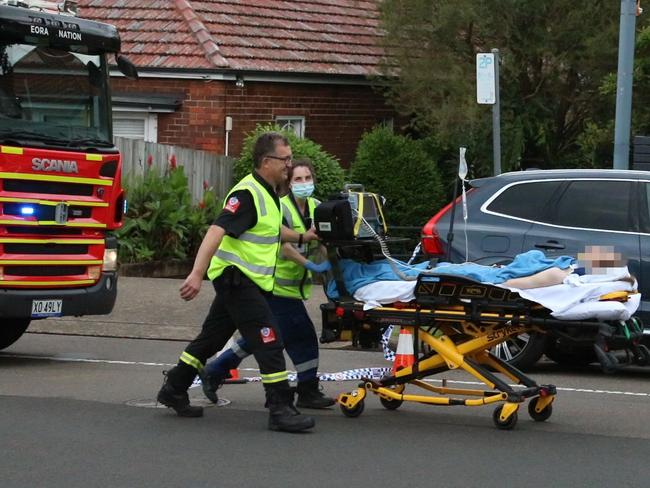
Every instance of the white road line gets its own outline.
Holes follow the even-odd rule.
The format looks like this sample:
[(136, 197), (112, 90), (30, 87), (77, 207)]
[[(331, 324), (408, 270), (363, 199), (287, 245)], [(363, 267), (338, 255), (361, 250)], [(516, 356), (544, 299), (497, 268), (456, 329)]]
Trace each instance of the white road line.
[[(112, 360), (79, 358), (70, 358), (41, 356), (10, 354), (0, 354), (0, 359), (5, 358), (32, 359), (66, 362), (73, 362), (103, 364), (133, 365), (144, 366), (157, 366), (172, 367), (176, 364), (149, 362)], [(642, 397), (650, 397), (650, 393), (640, 392), (632, 392), (613, 390), (592, 389), (580, 388), (557, 387), (557, 391), (610, 395), (618, 395)], [(475, 385), (484, 386), (482, 382), (455, 380), (446, 380), (447, 384)], [(245, 371), (254, 372), (259, 374), (259, 370), (254, 368), (240, 368), (240, 371)], [(424, 381), (436, 383), (442, 383), (443, 380), (437, 379), (425, 379)], [(520, 385), (510, 385), (516, 387)], [(335, 373), (326, 373), (330, 375)]]
[(6, 354), (0, 354), (0, 359), (5, 358), (32, 359), (53, 361), (66, 362), (98, 363), (109, 364), (131, 365), (152, 366), (167, 366), (172, 367), (176, 364), (147, 362), (127, 361), (111, 360), (95, 359), (81, 358), (59, 357), (36, 356), (30, 355)]

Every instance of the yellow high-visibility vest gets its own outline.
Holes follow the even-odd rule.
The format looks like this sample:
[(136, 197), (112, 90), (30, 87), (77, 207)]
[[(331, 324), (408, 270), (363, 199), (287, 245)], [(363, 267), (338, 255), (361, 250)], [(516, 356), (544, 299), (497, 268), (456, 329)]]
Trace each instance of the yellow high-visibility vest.
[[(273, 294), (277, 296), (307, 299), (311, 296), (312, 282), (312, 273), (301, 266), (283, 257), (280, 252), (275, 272)], [(307, 229), (305, 227), (299, 211), (288, 195), (281, 199), (281, 204), (283, 216), (289, 227), (301, 234), (305, 233)], [(298, 247), (297, 244), (292, 244), (304, 257), (308, 259), (315, 253), (319, 245), (316, 240)], [(315, 207), (321, 202), (313, 198), (309, 197), (306, 201), (309, 217), (313, 220)]]
[(233, 192), (240, 190), (246, 190), (250, 192), (253, 198), (257, 214), (257, 224), (236, 238), (225, 235), (218, 249), (212, 257), (208, 271), (208, 279), (213, 280), (222, 274), (224, 269), (229, 266), (235, 266), (263, 290), (270, 292), (273, 288), (273, 278), (280, 247), (280, 232), (282, 221), (281, 211), (269, 193), (250, 173), (233, 187), (224, 201), (224, 207)]

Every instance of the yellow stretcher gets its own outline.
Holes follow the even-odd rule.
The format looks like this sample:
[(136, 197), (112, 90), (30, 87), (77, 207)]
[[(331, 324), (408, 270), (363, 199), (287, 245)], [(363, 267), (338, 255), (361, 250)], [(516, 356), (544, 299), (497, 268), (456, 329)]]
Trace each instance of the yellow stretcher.
[[(352, 323), (359, 327), (385, 327), (391, 324), (410, 329), (414, 338), (415, 363), (379, 380), (363, 379), (357, 389), (339, 395), (338, 402), (343, 413), (350, 418), (361, 415), (368, 392), (375, 394), (386, 409), (395, 410), (407, 401), (433, 405), (470, 406), (496, 405), (493, 415), (494, 424), (500, 429), (511, 429), (517, 424), (519, 407), (528, 400), (528, 413), (534, 421), (546, 421), (551, 415), (557, 387), (549, 384), (540, 385), (520, 371), (490, 352), (491, 348), (520, 334), (538, 332), (562, 335), (581, 331), (581, 340), (590, 337), (596, 345), (600, 340), (604, 354), (611, 354), (611, 350), (624, 348), (640, 361), (648, 362), (648, 350), (639, 344), (643, 329), (635, 319), (623, 324), (609, 324), (597, 321), (561, 321), (552, 318), (549, 310), (506, 289), (458, 277), (421, 275), (416, 285), (414, 302), (381, 307), (364, 311), (362, 303), (344, 299), (333, 301), (322, 306), (325, 327)], [(486, 386), (482, 389), (448, 388), (444, 381), (440, 387), (424, 382), (423, 378), (451, 370), (463, 370)], [(624, 300), (623, 295), (607, 298)]]

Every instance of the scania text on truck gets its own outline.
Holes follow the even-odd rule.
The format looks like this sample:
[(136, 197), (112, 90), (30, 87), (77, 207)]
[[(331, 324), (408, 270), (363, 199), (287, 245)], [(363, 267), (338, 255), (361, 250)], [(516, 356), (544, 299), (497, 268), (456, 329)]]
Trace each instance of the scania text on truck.
[(112, 125), (109, 83), (109, 56), (114, 56), (118, 68), (126, 77), (137, 78), (137, 72), (133, 64), (119, 54), (120, 39), (115, 26), (76, 18), (76, 2), (68, 0), (59, 2), (36, 0), (0, 0), (0, 349), (9, 346), (23, 334), (32, 320), (50, 317), (109, 314), (113, 308), (117, 291), (117, 241), (110, 233), (122, 225), (125, 197), (121, 185), (121, 156), (112, 141)]

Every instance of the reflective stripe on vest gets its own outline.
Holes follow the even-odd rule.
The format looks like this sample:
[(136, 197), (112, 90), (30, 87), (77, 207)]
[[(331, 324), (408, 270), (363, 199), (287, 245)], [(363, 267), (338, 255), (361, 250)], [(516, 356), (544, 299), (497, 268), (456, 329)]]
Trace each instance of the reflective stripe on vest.
[(246, 269), (253, 273), (268, 276), (272, 276), (275, 268), (256, 265), (250, 263), (245, 261), (237, 255), (237, 254), (219, 249), (215, 254), (215, 256)]
[[(301, 299), (306, 299), (310, 297), (312, 284), (311, 272), (307, 271), (306, 278), (304, 268), (290, 260), (284, 258), (280, 253), (276, 267), (273, 294), (277, 296)], [(283, 211), (283, 217), (289, 227), (299, 233), (304, 233), (306, 230), (299, 212), (294, 203), (288, 195), (281, 199), (281, 204)], [(309, 258), (311, 253), (318, 247), (318, 243), (305, 243), (300, 249), (296, 244), (292, 244), (304, 257)], [(314, 209), (318, 205), (318, 201), (309, 197), (306, 201), (309, 217), (313, 220)]]
[(271, 291), (273, 287), (273, 277), (280, 246), (280, 231), (282, 219), (281, 212), (273, 198), (269, 193), (252, 175), (248, 175), (231, 189), (224, 202), (224, 206), (233, 192), (241, 190), (248, 190), (253, 198), (257, 215), (256, 225), (236, 238), (225, 235), (218, 249), (212, 257), (208, 271), (208, 279), (213, 280), (222, 274), (226, 267), (234, 265), (239, 269), (258, 286), (265, 291)]
[[(254, 183), (250, 181), (245, 181), (243, 180), (236, 186), (237, 190), (245, 188), (252, 189), (256, 193), (259, 204), (259, 212), (262, 216), (266, 216), (267, 214), (266, 206), (264, 197), (264, 193), (262, 189), (260, 189), (256, 181)], [(236, 190), (233, 188), (230, 193)]]
[[(299, 287), (302, 282), (302, 277), (299, 279), (291, 279), (279, 278), (276, 273), (275, 284), (278, 285), (288, 287)], [(313, 281), (309, 277), (305, 279), (304, 283), (311, 285)], [(274, 292), (275, 294), (275, 287)]]
[(277, 243), (278, 239), (276, 236), (263, 236), (257, 235), (247, 231), (241, 234), (237, 239), (244, 241), (259, 244), (273, 244)]

